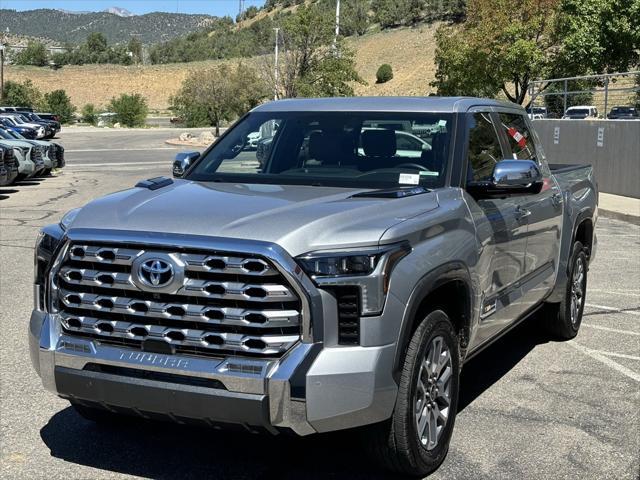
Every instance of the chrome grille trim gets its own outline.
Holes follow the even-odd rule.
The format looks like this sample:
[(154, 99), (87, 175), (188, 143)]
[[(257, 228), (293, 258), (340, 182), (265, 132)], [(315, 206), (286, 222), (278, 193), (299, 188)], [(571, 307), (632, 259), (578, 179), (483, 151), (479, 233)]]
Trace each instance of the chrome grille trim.
[[(64, 313), (61, 317), (62, 326), (70, 333), (76, 332), (99, 336), (99, 339), (124, 339), (143, 340), (150, 339), (163, 341), (175, 346), (198, 347), (213, 350), (228, 350), (267, 355), (280, 354), (292, 347), (299, 339), (299, 335), (247, 335), (239, 333), (223, 332), (214, 332), (198, 329), (165, 327), (161, 325), (148, 325), (116, 320), (108, 320), (85, 316), (80, 316)], [(77, 320), (79, 325), (69, 324), (70, 320)], [(253, 342), (260, 347), (252, 347)], [(146, 335), (140, 332), (147, 331)]]
[[(260, 328), (278, 328), (299, 326), (300, 313), (296, 310), (268, 310), (235, 308), (174, 302), (158, 302), (123, 296), (113, 296), (73, 291), (61, 288), (59, 292), (60, 300), (69, 308), (115, 313), (140, 317), (149, 317), (202, 322), (214, 325), (250, 326)], [(177, 315), (167, 312), (172, 306), (184, 309), (184, 315)], [(109, 308), (101, 307), (98, 302), (102, 300), (110, 300), (114, 305)], [(223, 318), (210, 318), (205, 314), (219, 312)], [(76, 303), (69, 300), (69, 296), (77, 296), (82, 302)], [(135, 310), (137, 304), (146, 306), (147, 311)], [(263, 316), (265, 321), (257, 321), (256, 316)]]
[[(303, 323), (308, 300), (295, 285), (295, 279), (271, 254), (271, 250), (258, 249), (250, 253), (198, 247), (195, 252), (163, 244), (151, 246), (131, 244), (118, 245), (117, 240), (102, 244), (92, 241), (74, 241), (70, 239), (65, 245), (52, 268), (49, 288), (52, 313), (56, 314), (63, 330), (68, 335), (89, 338), (93, 340), (123, 344), (135, 348), (145, 339), (162, 340), (178, 348), (177, 352), (189, 352), (193, 355), (219, 355), (223, 353), (280, 356), (304, 338)], [(170, 290), (156, 290), (140, 285), (138, 265), (153, 256), (169, 258), (184, 270), (184, 277)]]

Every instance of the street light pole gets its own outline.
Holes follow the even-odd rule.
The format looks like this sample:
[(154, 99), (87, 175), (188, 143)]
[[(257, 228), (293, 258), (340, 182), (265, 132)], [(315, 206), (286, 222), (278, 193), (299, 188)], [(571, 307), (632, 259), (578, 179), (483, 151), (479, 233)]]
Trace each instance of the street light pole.
[(278, 92), (279, 70), (279, 55), (278, 57), (279, 51), (279, 32), (280, 28), (274, 28), (275, 34), (275, 59), (274, 82), (274, 100), (278, 100)]
[(0, 103), (5, 100), (4, 99), (4, 59), (5, 45), (0, 40)]

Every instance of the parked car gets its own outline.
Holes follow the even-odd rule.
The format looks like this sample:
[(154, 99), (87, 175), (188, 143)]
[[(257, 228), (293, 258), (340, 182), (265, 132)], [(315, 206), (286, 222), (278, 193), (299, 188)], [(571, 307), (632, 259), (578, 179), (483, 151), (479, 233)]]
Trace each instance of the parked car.
[[(34, 150), (34, 146), (24, 141), (8, 138), (4, 138), (4, 132), (0, 130), (0, 144), (1, 146), (13, 149), (12, 155), (16, 163), (18, 170), (16, 181), (25, 179), (33, 176), (38, 173), (38, 167), (36, 158), (38, 157)], [(40, 169), (41, 171), (44, 167), (43, 161)]]
[(12, 122), (7, 118), (0, 117), (0, 127), (18, 133), (26, 138), (33, 139), (37, 138), (37, 131), (35, 128), (23, 126), (19, 126)]
[(5, 175), (0, 175), (0, 186), (4, 186), (13, 184), (18, 175), (18, 163), (15, 157), (13, 148), (9, 146), (6, 146), (0, 143), (0, 156), (2, 159), (2, 168), (5, 172)]
[[(251, 431), (305, 435), (362, 427), (364, 442), (352, 444), (352, 456), (367, 443), (384, 466), (404, 474), (423, 476), (437, 469), (447, 454), (456, 417), (462, 365), (536, 311), (538, 323), (558, 339), (572, 339), (578, 332), (585, 303), (588, 268), (596, 253), (597, 190), (591, 165), (549, 164), (526, 111), (515, 104), (477, 98), (357, 98), (297, 99), (268, 103), (253, 109), (202, 154), (185, 155), (177, 178), (155, 177), (66, 213), (60, 222), (42, 229), (35, 247), (35, 305), (28, 328), (32, 362), (46, 389), (69, 401), (79, 414), (94, 421), (111, 422), (117, 413), (218, 426), (239, 424)], [(417, 158), (398, 154), (395, 125), (441, 125), (426, 141), (432, 146)], [(243, 150), (248, 134), (277, 119), (278, 125), (263, 165), (257, 166), (257, 152)], [(385, 128), (362, 129), (379, 121)], [(545, 377), (535, 379), (544, 390)]]
[[(45, 176), (49, 175), (54, 167), (56, 170), (65, 166), (64, 152), (64, 148), (60, 145), (54, 142), (37, 140), (26, 139), (19, 135), (18, 133), (6, 130), (5, 129), (3, 134), (0, 128), (0, 135), (4, 135), (6, 139), (8, 134), (15, 139), (25, 141), (33, 145), (39, 147), (34, 151), (36, 166), (36, 174)], [(38, 164), (42, 163), (41, 169)]]
[(548, 111), (547, 107), (543, 107), (539, 106), (537, 107), (532, 107), (527, 109), (527, 111), (529, 118), (533, 120), (542, 119), (548, 118)]
[(61, 128), (61, 123), (55, 120), (44, 119), (35, 113), (25, 112), (21, 115), (27, 119), (27, 120), (35, 123), (44, 125), (48, 132), (45, 138), (53, 138), (56, 134), (60, 132)]
[(611, 119), (626, 120), (636, 120), (640, 119), (640, 114), (637, 108), (630, 106), (614, 106), (610, 111), (607, 118)]
[(38, 117), (45, 120), (52, 120), (50, 121), (60, 122), (60, 119), (58, 115), (50, 113), (38, 112), (37, 113)]
[(0, 186), (4, 186), (8, 184), (8, 172), (5, 167), (4, 160), (4, 149), (0, 147)]
[(36, 138), (40, 139), (45, 137), (46, 133), (45, 126), (38, 124), (27, 122), (24, 121), (19, 114), (15, 113), (1, 113), (0, 117), (13, 126), (18, 127), (27, 127), (36, 130)]
[(561, 118), (566, 119), (581, 119), (598, 118), (598, 109), (594, 106), (573, 106), (568, 108), (565, 112), (565, 115)]

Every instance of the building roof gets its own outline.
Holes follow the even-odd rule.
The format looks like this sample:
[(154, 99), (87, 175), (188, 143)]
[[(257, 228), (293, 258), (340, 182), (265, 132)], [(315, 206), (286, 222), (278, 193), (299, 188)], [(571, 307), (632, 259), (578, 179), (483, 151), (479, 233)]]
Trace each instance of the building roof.
[(491, 99), (471, 97), (389, 97), (380, 96), (376, 97), (344, 97), (322, 98), (298, 98), (273, 101), (256, 107), (253, 111), (262, 112), (316, 111), (321, 112), (344, 111), (400, 112), (447, 112), (451, 113), (466, 112), (471, 108), (480, 106), (523, 109), (520, 105)]

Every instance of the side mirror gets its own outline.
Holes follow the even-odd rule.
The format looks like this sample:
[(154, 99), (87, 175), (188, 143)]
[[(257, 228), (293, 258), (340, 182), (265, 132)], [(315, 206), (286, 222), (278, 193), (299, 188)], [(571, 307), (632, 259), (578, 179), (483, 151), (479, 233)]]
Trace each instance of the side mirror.
[(172, 171), (175, 178), (181, 178), (185, 173), (193, 162), (199, 158), (201, 152), (193, 151), (187, 151), (185, 152), (181, 152), (176, 155), (174, 160), (173, 165)]
[(536, 194), (541, 191), (543, 184), (543, 177), (536, 162), (529, 160), (515, 160), (507, 159), (497, 163), (494, 168), (490, 181), (472, 182), (467, 185), (467, 189), (469, 193), (476, 197), (492, 197), (513, 195)]

